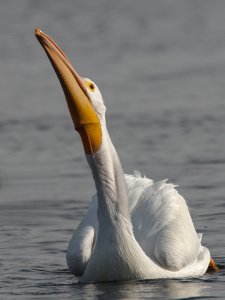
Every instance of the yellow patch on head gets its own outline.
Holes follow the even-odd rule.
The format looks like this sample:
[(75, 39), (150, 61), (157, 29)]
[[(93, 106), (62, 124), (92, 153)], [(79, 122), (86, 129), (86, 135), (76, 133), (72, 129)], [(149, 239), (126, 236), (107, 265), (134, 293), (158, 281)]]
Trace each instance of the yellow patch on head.
[(88, 89), (92, 92), (96, 91), (95, 90), (95, 86), (93, 82), (86, 80), (85, 79), (85, 83)]

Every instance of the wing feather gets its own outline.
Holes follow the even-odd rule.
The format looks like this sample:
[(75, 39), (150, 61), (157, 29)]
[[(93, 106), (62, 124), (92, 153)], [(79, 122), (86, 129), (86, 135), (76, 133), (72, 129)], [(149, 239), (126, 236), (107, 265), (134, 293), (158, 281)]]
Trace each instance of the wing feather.
[[(134, 233), (135, 237), (144, 251), (151, 259), (159, 264), (164, 268), (175, 271), (175, 270), (179, 270), (191, 263), (195, 260), (200, 250), (200, 244), (199, 239), (194, 227), (188, 208), (184, 199), (177, 191), (174, 185), (166, 182), (168, 180), (163, 180), (154, 184), (152, 180), (143, 188), (143, 184), (141, 186), (138, 199), (132, 199), (132, 208), (131, 215)], [(136, 184), (133, 182), (131, 186), (131, 181), (141, 181), (146, 182), (146, 178), (143, 178), (139, 175), (138, 177), (129, 175), (129, 180), (130, 187)], [(132, 190), (130, 190), (128, 194), (132, 194)], [(138, 194), (137, 189), (135, 194)]]
[(67, 260), (67, 264), (72, 274), (80, 277), (83, 273), (92, 253), (96, 237), (96, 233), (98, 232), (97, 211), (97, 197), (96, 195), (92, 197), (92, 201), (89, 207), (87, 214), (83, 218), (77, 229), (75, 231), (70, 241), (68, 246), (66, 258)]

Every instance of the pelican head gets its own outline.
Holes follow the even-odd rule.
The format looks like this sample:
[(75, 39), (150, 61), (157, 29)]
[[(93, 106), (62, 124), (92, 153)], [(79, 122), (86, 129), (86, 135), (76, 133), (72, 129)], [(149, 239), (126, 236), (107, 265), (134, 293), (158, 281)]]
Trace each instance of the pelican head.
[(96, 113), (99, 118), (101, 124), (103, 125), (105, 121), (105, 115), (106, 109), (102, 95), (97, 85), (92, 80), (88, 78), (84, 78), (85, 85), (87, 88), (87, 93), (89, 97), (89, 99)]
[(56, 43), (47, 35), (39, 29), (35, 29), (35, 34), (38, 40), (44, 49), (57, 75), (62, 86), (74, 126), (81, 136), (84, 148), (86, 154), (94, 154), (100, 148), (102, 137), (101, 124), (105, 123), (105, 105), (100, 91), (96, 84), (90, 79), (81, 77), (76, 71), (64, 53)]

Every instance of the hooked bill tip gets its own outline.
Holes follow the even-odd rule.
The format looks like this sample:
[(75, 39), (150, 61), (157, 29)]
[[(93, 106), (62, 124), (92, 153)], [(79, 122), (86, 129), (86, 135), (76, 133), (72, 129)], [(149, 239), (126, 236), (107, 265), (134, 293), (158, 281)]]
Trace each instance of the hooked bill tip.
[(35, 30), (35, 34), (36, 36), (40, 36), (42, 33), (42, 32), (40, 28), (36, 28)]

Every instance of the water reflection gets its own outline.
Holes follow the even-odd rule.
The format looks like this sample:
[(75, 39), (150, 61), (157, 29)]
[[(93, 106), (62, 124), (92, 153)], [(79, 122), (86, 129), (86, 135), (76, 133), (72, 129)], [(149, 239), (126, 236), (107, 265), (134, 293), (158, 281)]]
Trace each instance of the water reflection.
[(129, 282), (114, 283), (102, 284), (92, 284), (84, 285), (78, 284), (74, 291), (77, 295), (77, 290), (79, 290), (79, 295), (84, 299), (88, 299), (92, 298), (99, 299), (117, 299), (115, 300), (124, 299), (150, 299), (154, 298), (163, 299), (187, 299), (191, 298), (208, 297), (210, 288), (210, 283), (203, 280), (195, 280), (157, 280), (141, 282), (135, 282), (137, 281)]

